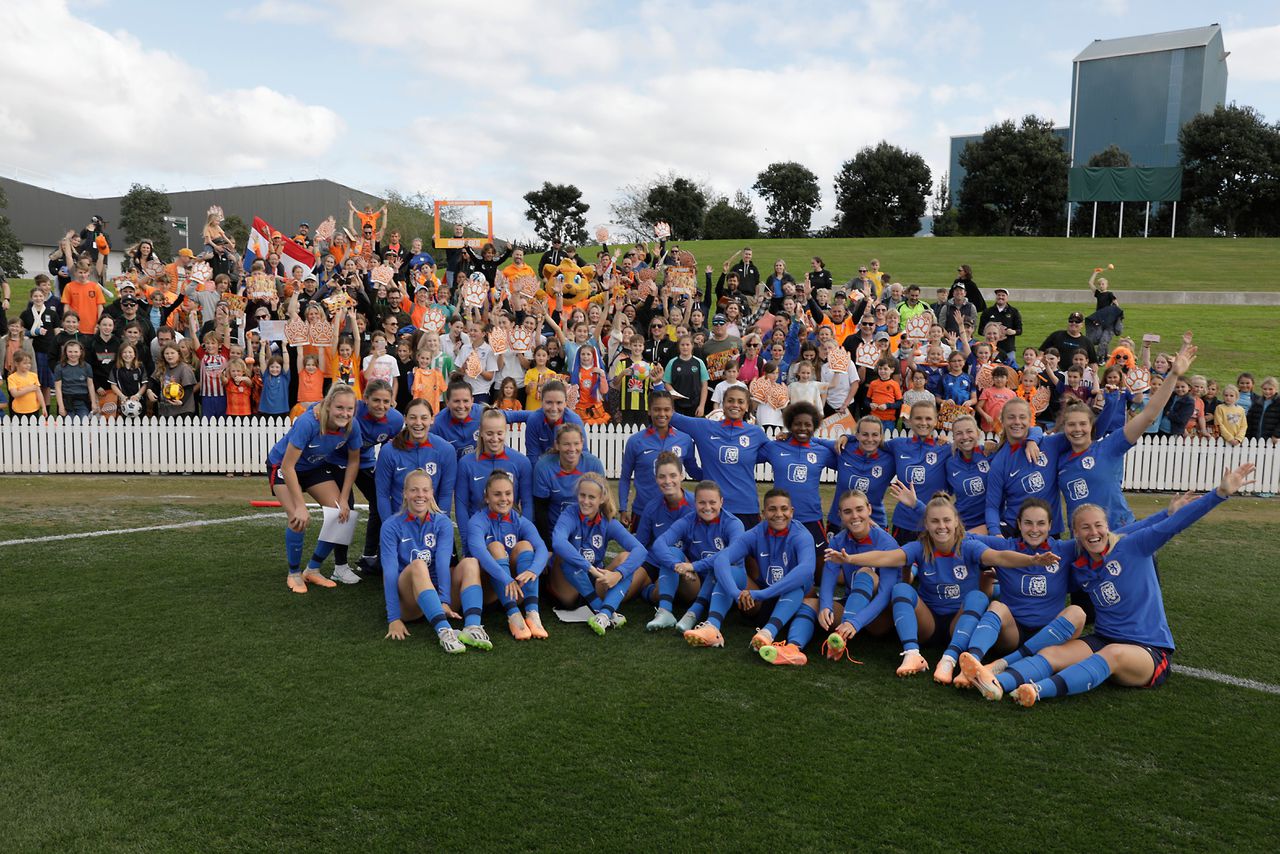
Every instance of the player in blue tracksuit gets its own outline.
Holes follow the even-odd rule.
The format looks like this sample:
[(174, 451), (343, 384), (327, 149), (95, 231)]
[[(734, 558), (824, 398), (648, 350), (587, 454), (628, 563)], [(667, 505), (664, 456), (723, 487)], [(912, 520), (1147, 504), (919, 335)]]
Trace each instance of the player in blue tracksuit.
[(854, 442), (847, 443), (839, 453), (835, 494), (827, 519), (829, 529), (838, 529), (843, 525), (840, 508), (841, 496), (853, 489), (866, 495), (871, 505), (872, 521), (881, 528), (887, 528), (887, 518), (884, 505), (884, 497), (895, 474), (895, 466), (892, 454), (883, 449), (883, 424), (878, 417), (867, 415), (858, 420)]
[(455, 451), (455, 458), (474, 453), (477, 447), (480, 421), (484, 408), (481, 404), (474, 403), (472, 389), (466, 381), (460, 379), (450, 382), (446, 395), (446, 412), (440, 413), (440, 417), (435, 418), (430, 427), (431, 434), (448, 442)]
[[(449, 572), (453, 546), (453, 524), (446, 514), (440, 512), (432, 491), (431, 478), (422, 471), (414, 471), (405, 480), (401, 511), (387, 517), (382, 525), (380, 549), (388, 626), (386, 638), (402, 640), (409, 635), (404, 622), (424, 615), (437, 633), (441, 647), (450, 653), (463, 653), (468, 645), (483, 649), (492, 647), (479, 625), (479, 606), (484, 602), (477, 571), (462, 575)], [(460, 618), (451, 605), (455, 586), (461, 587), (461, 599), (473, 627), (459, 634), (448, 621)], [(476, 615), (470, 619), (472, 609)]]
[(553, 379), (544, 385), (541, 397), (542, 409), (532, 411), (516, 410), (503, 410), (504, 416), (509, 423), (525, 423), (524, 441), (525, 455), (535, 468), (539, 459), (545, 454), (553, 450), (557, 428), (566, 423), (584, 428), (584, 451), (587, 447), (584, 423), (577, 414), (567, 407), (567, 391), (563, 383)]
[[(745, 534), (741, 521), (735, 516), (723, 512), (723, 498), (719, 485), (712, 481), (702, 481), (696, 487), (693, 496), (695, 512), (680, 518), (659, 537), (650, 550), (650, 562), (659, 566), (657, 589), (657, 609), (654, 619), (646, 625), (646, 630), (652, 631), (675, 627), (682, 632), (690, 630), (704, 617), (715, 587), (713, 568), (715, 557), (731, 543)], [(694, 602), (678, 622), (674, 615), (674, 603), (678, 595)], [(737, 566), (731, 570), (745, 577), (745, 567)]]
[[(702, 471), (695, 458), (693, 439), (689, 434), (672, 428), (670, 424), (674, 409), (671, 395), (665, 391), (651, 391), (648, 409), (650, 426), (631, 435), (625, 443), (618, 485), (620, 519), (630, 528), (635, 529), (635, 523), (640, 514), (659, 492), (653, 468), (660, 454), (670, 451), (678, 457), (693, 479), (701, 479)], [(631, 501), (630, 496), (633, 480), (635, 489), (635, 500)]]
[(496, 468), (488, 476), (483, 488), (484, 506), (470, 517), (464, 533), (471, 559), (478, 562), (491, 579), (493, 588), (507, 615), (511, 633), (516, 640), (544, 639), (548, 636), (541, 622), (539, 602), (539, 579), (548, 563), (549, 553), (532, 521), (514, 511), (515, 485), (510, 473)]
[(585, 435), (582, 427), (568, 422), (558, 429), (555, 452), (541, 456), (534, 468), (532, 488), (536, 526), (545, 537), (554, 530), (561, 513), (576, 502), (577, 481), (585, 473), (593, 472), (603, 474), (603, 466), (599, 459), (584, 450)]
[(749, 528), (758, 522), (760, 508), (755, 478), (755, 468), (761, 449), (769, 440), (761, 427), (742, 422), (749, 405), (749, 394), (745, 388), (736, 387), (726, 390), (722, 404), (724, 418), (718, 422), (674, 413), (671, 424), (693, 437), (705, 477), (720, 484), (723, 491), (725, 509), (734, 514)]
[(990, 472), (990, 460), (982, 445), (982, 437), (975, 419), (971, 416), (963, 415), (954, 420), (951, 434), (952, 452), (945, 460), (947, 490), (954, 497), (957, 509), (967, 531), (980, 534), (987, 533), (985, 518), (986, 500), (985, 485)]
[(1071, 541), (1050, 539), (1051, 508), (1047, 502), (1035, 498), (1025, 500), (1018, 516), (1019, 536), (1015, 538), (987, 535), (976, 536), (990, 548), (1028, 553), (1053, 552), (1058, 558), (1058, 564), (1023, 568), (996, 567), (996, 573), (1000, 588), (1000, 600), (991, 602), (970, 636), (968, 649), (957, 660), (963, 673), (955, 679), (958, 687), (973, 687), (983, 658), (997, 643), (1007, 654), (990, 665), (981, 677), (988, 680), (982, 688), (985, 694), (991, 689), (990, 680), (1008, 666), (1049, 646), (1060, 644), (1078, 636), (1086, 621), (1085, 611), (1078, 606), (1065, 604), (1070, 585), (1066, 556), (1074, 550)]
[[(939, 495), (924, 505), (923, 522), (925, 529), (920, 539), (896, 550), (864, 552), (852, 560), (866, 567), (918, 567), (918, 591), (905, 581), (900, 581), (892, 590), (892, 610), (895, 627), (903, 646), (903, 661), (897, 670), (898, 676), (907, 676), (924, 671), (928, 666), (920, 651), (922, 634), (926, 645), (947, 645), (934, 673), (934, 680), (942, 684), (950, 684), (961, 651), (967, 649), (970, 637), (990, 601), (979, 587), (982, 566), (1025, 567), (1035, 565), (1046, 566), (1058, 560), (1052, 553), (1027, 554), (990, 548), (977, 537), (966, 534), (952, 498), (948, 495)], [(917, 503), (908, 490), (902, 503)]]
[[(839, 659), (843, 650), (856, 633), (868, 628), (873, 635), (884, 635), (893, 627), (885, 609), (889, 603), (891, 591), (901, 578), (901, 567), (861, 568), (856, 558), (861, 552), (874, 550), (891, 551), (898, 547), (891, 535), (873, 521), (874, 512), (871, 502), (865, 493), (855, 489), (844, 492), (838, 502), (842, 520), (841, 530), (829, 538), (830, 554), (854, 556), (851, 563), (833, 563), (821, 580), (818, 602), (818, 623), (824, 631), (831, 632), (826, 646), (828, 657)], [(847, 590), (843, 602), (834, 601), (837, 581)]]
[[(885, 450), (894, 460), (895, 476), (900, 483), (911, 485), (918, 495), (926, 497), (947, 489), (946, 462), (950, 454), (950, 447), (934, 439), (933, 434), (937, 418), (937, 410), (933, 403), (922, 402), (912, 405), (908, 416), (909, 436), (898, 437), (885, 443)], [(910, 506), (900, 503), (894, 508), (891, 532), (898, 543), (905, 545), (918, 537), (923, 527), (923, 509), (920, 505)]]
[[(351, 493), (359, 471), (362, 434), (355, 420), (357, 398), (353, 389), (344, 383), (334, 382), (320, 403), (308, 409), (292, 423), (288, 432), (271, 449), (267, 458), (269, 487), (288, 515), (285, 537), (288, 588), (296, 593), (307, 593), (307, 582), (322, 587), (335, 587), (336, 583), (321, 575), (320, 568), (335, 544), (321, 540), (317, 542), (312, 558), (304, 572), (301, 567), (304, 538), (310, 515), (303, 492), (307, 493), (323, 507), (337, 507), (340, 521), (349, 519)], [(346, 465), (334, 464), (344, 456)]]
[[(561, 514), (553, 533), (553, 551), (557, 562), (553, 577), (553, 591), (566, 605), (581, 596), (594, 613), (588, 622), (591, 629), (602, 637), (608, 629), (623, 627), (627, 619), (617, 610), (631, 592), (633, 576), (647, 558), (647, 550), (617, 519), (612, 496), (602, 473), (585, 473), (579, 478), (576, 489), (577, 505)], [(606, 550), (611, 540), (623, 549), (612, 561), (606, 563)]]
[(1024, 501), (1033, 498), (1046, 501), (1051, 507), (1051, 534), (1056, 538), (1063, 529), (1057, 480), (1058, 464), (1056, 447), (1045, 448), (1037, 444), (1044, 434), (1035, 424), (1030, 404), (1022, 398), (1015, 398), (1008, 401), (1001, 411), (1003, 442), (990, 458), (990, 468), (985, 486), (985, 520), (988, 533), (1012, 537), (1018, 534), (1017, 515)]
[[(369, 505), (363, 551), (359, 564), (363, 571), (377, 572), (381, 569), (377, 559), (380, 535), (381, 519), (377, 499), (375, 472), (376, 449), (386, 443), (403, 428), (404, 418), (394, 407), (391, 385), (384, 380), (372, 380), (364, 387), (364, 400), (358, 402), (355, 419), (362, 432), (362, 445), (359, 472), (355, 483)], [(350, 584), (359, 582), (361, 578), (348, 567), (348, 546), (339, 544), (334, 549), (335, 567), (332, 580)]]
[[(1076, 553), (1069, 565), (1074, 581), (1088, 594), (1096, 609), (1092, 635), (1042, 650), (1040, 654), (1021, 660), (995, 677), (1001, 691), (1008, 692), (1013, 685), (1012, 698), (1021, 705), (1030, 706), (1041, 700), (1089, 691), (1109, 680), (1125, 687), (1157, 687), (1166, 680), (1174, 647), (1153, 558), (1157, 550), (1251, 481), (1254, 465), (1250, 463), (1224, 472), (1218, 488), (1152, 524), (1132, 526), (1126, 534), (1111, 532), (1104, 509), (1096, 505), (1082, 505), (1071, 519)], [(994, 692), (987, 697), (997, 699), (1001, 692)]]
[(837, 455), (831, 441), (812, 438), (821, 421), (821, 414), (812, 403), (802, 401), (791, 404), (783, 412), (784, 427), (788, 434), (787, 440), (775, 439), (761, 447), (761, 457), (771, 464), (774, 485), (790, 493), (794, 511), (793, 520), (808, 530), (813, 538), (815, 550), (815, 577), (821, 578), (824, 552), (826, 547), (826, 533), (820, 488), (820, 479), (825, 469), (837, 470)]
[[(734, 541), (714, 558), (716, 588), (711, 597), (708, 619), (684, 634), (686, 639), (693, 646), (723, 646), (724, 640), (720, 628), (727, 611), (736, 604), (745, 613), (754, 615), (758, 607), (773, 599), (774, 603), (768, 622), (752, 637), (751, 644), (770, 663), (803, 664), (808, 660), (792, 643), (780, 643), (775, 640), (793, 621), (814, 578), (814, 550), (812, 537), (805, 528), (792, 524), (793, 506), (787, 491), (775, 487), (764, 494), (763, 507), (765, 520)], [(749, 585), (743, 562), (749, 557), (753, 558), (760, 571), (759, 585)]]
[(402, 430), (380, 450), (375, 467), (376, 500), (383, 519), (394, 513), (403, 494), (404, 479), (410, 472), (420, 469), (432, 477), (433, 497), (444, 507), (451, 506), (456, 478), (457, 457), (451, 445), (432, 432), (432, 411), (429, 403), (423, 400), (414, 400), (407, 409)]
[(530, 521), (534, 521), (533, 482), (533, 470), (525, 456), (506, 445), (507, 423), (501, 411), (489, 408), (481, 417), (479, 441), (476, 453), (462, 456), (458, 459), (454, 497), (456, 508), (455, 517), (460, 520), (468, 520), (485, 505), (484, 494), (489, 475), (496, 470), (508, 471), (513, 480), (518, 513)]

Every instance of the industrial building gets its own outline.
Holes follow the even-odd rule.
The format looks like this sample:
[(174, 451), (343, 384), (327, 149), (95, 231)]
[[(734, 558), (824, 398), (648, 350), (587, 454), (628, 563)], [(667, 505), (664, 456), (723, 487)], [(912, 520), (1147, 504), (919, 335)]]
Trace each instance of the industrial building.
[[(1178, 134), (1183, 125), (1198, 114), (1210, 112), (1226, 102), (1227, 66), (1221, 26), (1216, 25), (1116, 39), (1096, 40), (1073, 58), (1070, 125), (1054, 129), (1062, 135), (1072, 166), (1085, 166), (1091, 157), (1114, 144), (1130, 155), (1134, 166), (1157, 167), (1178, 166), (1180, 157)], [(966, 144), (981, 138), (981, 133), (951, 137), (949, 188), (952, 205), (957, 203), (965, 175), (958, 159)]]
[[(208, 209), (214, 205), (219, 205), (227, 216), (238, 215), (248, 226), (256, 215), (288, 235), (294, 234), (299, 223), (305, 221), (314, 225), (329, 215), (335, 216), (340, 226), (346, 224), (349, 199), (359, 207), (369, 204), (380, 206), (384, 201), (366, 193), (326, 179), (167, 193), (172, 216), (189, 218), (189, 241), (193, 247), (198, 245)], [(22, 262), (28, 277), (46, 270), (49, 256), (68, 229), (84, 229), (94, 215), (99, 215), (107, 221), (107, 232), (114, 250), (110, 257), (109, 275), (118, 273), (125, 239), (120, 223), (120, 196), (97, 198), (81, 198), (0, 176), (0, 185), (9, 203), (5, 211), (22, 246)], [(184, 246), (183, 239), (175, 234), (171, 242), (175, 249)]]

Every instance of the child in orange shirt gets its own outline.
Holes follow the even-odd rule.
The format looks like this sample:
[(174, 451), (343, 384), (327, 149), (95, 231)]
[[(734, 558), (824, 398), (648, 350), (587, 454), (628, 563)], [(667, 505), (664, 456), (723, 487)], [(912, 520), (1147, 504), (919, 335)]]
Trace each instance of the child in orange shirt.
[(411, 395), (413, 399), (420, 399), (428, 401), (435, 411), (439, 411), (447, 384), (447, 379), (444, 373), (440, 368), (433, 366), (434, 358), (429, 349), (420, 349), (416, 356), (417, 367), (413, 369), (411, 380)]
[(501, 382), (499, 399), (496, 405), (498, 409), (503, 410), (518, 411), (523, 410), (523, 406), (519, 398), (519, 389), (513, 377), (507, 377)]
[(895, 367), (893, 361), (885, 360), (877, 364), (877, 378), (868, 385), (867, 398), (872, 414), (881, 420), (883, 429), (890, 429), (896, 420), (901, 407), (903, 394), (900, 384), (893, 376)]
[(304, 357), (303, 367), (298, 376), (297, 402), (289, 414), (295, 418), (300, 415), (312, 404), (320, 402), (324, 397), (325, 374), (321, 371), (319, 357), (315, 354), (309, 354)]
[(227, 364), (224, 390), (226, 398), (226, 415), (233, 417), (245, 417), (253, 414), (252, 396), (254, 389), (254, 383), (246, 362), (242, 359), (234, 359)]

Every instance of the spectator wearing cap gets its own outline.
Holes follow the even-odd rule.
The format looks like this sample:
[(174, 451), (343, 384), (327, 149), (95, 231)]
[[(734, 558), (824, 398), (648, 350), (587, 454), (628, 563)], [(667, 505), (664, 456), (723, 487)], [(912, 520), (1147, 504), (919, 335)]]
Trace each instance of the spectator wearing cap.
[(1069, 315), (1066, 329), (1053, 332), (1045, 340), (1039, 349), (1043, 352), (1051, 347), (1056, 348), (1060, 355), (1062, 365), (1070, 365), (1074, 352), (1081, 351), (1086, 353), (1090, 364), (1096, 365), (1099, 361), (1093, 343), (1083, 334), (1084, 324), (1084, 315), (1076, 310)]
[(309, 250), (313, 250), (313, 242), (310, 233), (310, 224), (305, 221), (299, 223), (297, 231), (293, 238), (294, 242)]
[(104, 308), (104, 313), (113, 317), (117, 322), (117, 327), (123, 315), (122, 306), (126, 299), (137, 301), (139, 291), (136, 283), (130, 279), (118, 280), (117, 298)]
[(729, 362), (740, 359), (744, 350), (741, 338), (728, 335), (728, 320), (725, 314), (717, 313), (712, 317), (711, 336), (702, 348), (709, 376), (709, 382), (715, 384), (723, 378), (724, 368)]
[(978, 316), (978, 311), (975, 305), (969, 301), (966, 288), (963, 284), (956, 284), (951, 287), (950, 297), (939, 310), (938, 320), (946, 332), (953, 333), (959, 336), (965, 334), (965, 325), (976, 327)]
[(164, 274), (163, 290), (171, 295), (180, 293), (181, 284), (187, 277), (187, 269), (194, 263), (195, 257), (193, 251), (188, 248), (181, 248), (177, 253), (174, 262), (165, 265)]
[(1016, 339), (1023, 331), (1023, 323), (1019, 310), (1009, 304), (1009, 291), (1005, 288), (999, 287), (994, 290), (994, 302), (983, 311), (976, 328), (985, 331), (989, 323), (998, 323), (1003, 327), (1004, 336), (998, 343), (999, 352), (1006, 355), (1016, 353)]

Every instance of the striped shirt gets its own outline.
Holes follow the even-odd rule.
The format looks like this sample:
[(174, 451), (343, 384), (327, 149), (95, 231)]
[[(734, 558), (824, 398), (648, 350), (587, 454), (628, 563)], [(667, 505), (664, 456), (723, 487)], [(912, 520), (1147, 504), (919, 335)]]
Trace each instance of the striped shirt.
[(211, 353), (201, 347), (196, 351), (200, 358), (201, 367), (200, 376), (200, 395), (214, 397), (224, 395), (223, 373), (228, 362), (230, 353), (228, 348), (222, 347), (216, 352)]

